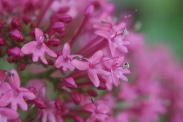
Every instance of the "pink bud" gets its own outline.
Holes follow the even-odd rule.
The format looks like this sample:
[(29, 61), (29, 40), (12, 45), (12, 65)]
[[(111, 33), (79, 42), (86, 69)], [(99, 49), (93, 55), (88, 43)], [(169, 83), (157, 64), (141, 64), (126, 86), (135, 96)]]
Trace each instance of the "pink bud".
[(31, 85), (28, 89), (33, 93), (36, 94), (37, 92), (36, 88), (32, 86)]
[(25, 24), (29, 24), (31, 21), (30, 17), (25, 15), (24, 15), (22, 19), (22, 20)]
[(18, 42), (23, 42), (24, 41), (24, 37), (23, 36), (19, 31), (19, 30), (16, 29), (10, 32), (10, 37), (11, 35), (12, 40), (14, 40)]
[(40, 109), (44, 109), (46, 106), (43, 100), (39, 98), (36, 98), (33, 100), (36, 107)]
[(12, 19), (11, 24), (11, 28), (13, 29), (17, 29), (22, 27), (22, 25), (21, 25), (17, 16), (16, 16)]
[(72, 77), (69, 77), (64, 79), (66, 87), (71, 88), (69, 89), (73, 89), (77, 88), (77, 85)]
[(80, 117), (82, 116), (76, 115), (73, 116), (74, 122), (84, 122), (83, 118)]
[(22, 121), (18, 118), (16, 119), (10, 120), (10, 122), (20, 122)]
[(60, 21), (64, 23), (70, 23), (72, 21), (72, 17), (70, 15), (64, 14), (56, 14), (53, 19), (53, 21)]
[(61, 44), (60, 40), (56, 38), (52, 38), (51, 40), (50, 38), (48, 42), (46, 42), (47, 46), (52, 46), (56, 47), (60, 45)]
[(21, 63), (19, 67), (20, 72), (21, 71), (25, 69), (26, 68), (26, 64), (25, 63)]
[(57, 33), (62, 34), (65, 30), (64, 23), (60, 22), (54, 22), (52, 25), (52, 29), (56, 32), (59, 32)]
[(90, 89), (90, 90), (87, 91), (88, 94), (93, 97), (97, 97), (98, 95), (99, 94), (95, 91)]
[(67, 6), (63, 7), (58, 10), (58, 13), (65, 13), (71, 8)]
[(0, 46), (5, 46), (6, 44), (6, 42), (4, 38), (0, 38)]
[(80, 104), (81, 100), (81, 96), (78, 92), (74, 91), (76, 92), (70, 94), (73, 100), (76, 105)]
[(15, 48), (9, 48), (7, 52), (9, 56), (12, 56), (17, 58), (21, 58), (25, 55), (20, 51), (22, 50), (18, 47), (13, 47)]
[(87, 17), (91, 16), (94, 10), (94, 6), (93, 5), (89, 5), (91, 6), (88, 6), (85, 12), (85, 16), (87, 16)]
[(98, 88), (96, 89), (102, 90), (106, 90), (107, 88), (106, 84), (102, 82), (100, 82), (100, 84)]
[(15, 62), (13, 57), (8, 57), (7, 60), (10, 64), (11, 63)]
[(59, 99), (59, 98), (55, 100), (55, 106), (58, 110), (62, 110), (62, 104), (63, 106), (61, 99)]

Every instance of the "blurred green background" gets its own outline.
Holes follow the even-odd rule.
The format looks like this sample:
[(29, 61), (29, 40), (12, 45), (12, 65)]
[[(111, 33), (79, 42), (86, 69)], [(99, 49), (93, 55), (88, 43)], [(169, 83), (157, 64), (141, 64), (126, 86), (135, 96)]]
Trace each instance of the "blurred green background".
[(119, 16), (119, 13), (128, 10), (133, 10), (137, 9), (138, 11), (135, 15), (136, 21), (137, 21), (141, 22), (142, 26), (139, 32), (143, 32), (145, 36), (145, 40), (149, 42), (148, 43), (152, 44), (162, 42), (160, 43), (165, 43), (169, 45), (174, 53), (177, 55), (175, 56), (179, 58), (183, 61), (183, 10), (183, 0), (114, 0), (117, 6), (117, 13)]

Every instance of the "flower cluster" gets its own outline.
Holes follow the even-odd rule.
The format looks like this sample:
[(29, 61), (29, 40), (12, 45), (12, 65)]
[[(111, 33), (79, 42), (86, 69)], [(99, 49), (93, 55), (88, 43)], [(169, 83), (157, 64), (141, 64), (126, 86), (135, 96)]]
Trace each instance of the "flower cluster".
[[(0, 122), (18, 122), (25, 121), (30, 122), (34, 121), (51, 122), (63, 122), (67, 121), (82, 122), (93, 122), (97, 121), (102, 122), (129, 122), (133, 121), (144, 122), (155, 122), (161, 117), (172, 122), (178, 122), (183, 120), (182, 115), (183, 107), (181, 104), (183, 97), (181, 93), (183, 86), (182, 82), (180, 64), (175, 63), (167, 51), (164, 47), (158, 47), (151, 51), (147, 49), (147, 45), (144, 44), (143, 35), (135, 33), (127, 21), (131, 15), (119, 18), (114, 16), (115, 5), (105, 0), (46, 0), (43, 2), (40, 0), (19, 0), (15, 1), (5, 0), (0, 0), (0, 60), (13, 64), (12, 70), (0, 69)], [(19, 111), (25, 111), (23, 116)], [(128, 79), (127, 74), (130, 74)]]

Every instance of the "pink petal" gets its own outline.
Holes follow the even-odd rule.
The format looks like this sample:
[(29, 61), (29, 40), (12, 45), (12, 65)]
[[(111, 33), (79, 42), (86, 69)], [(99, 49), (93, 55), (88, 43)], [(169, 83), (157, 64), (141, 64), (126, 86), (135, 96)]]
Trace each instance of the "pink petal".
[(11, 90), (7, 92), (0, 98), (0, 106), (2, 107), (6, 106), (12, 102), (13, 95), (13, 91)]
[(26, 111), (28, 108), (27, 104), (23, 98), (22, 97), (18, 97), (18, 104), (23, 111)]
[(111, 69), (113, 66), (113, 59), (107, 57), (103, 57), (105, 58), (102, 58), (102, 61), (105, 66), (109, 69)]
[(90, 59), (91, 64), (96, 64), (94, 63), (100, 62), (100, 61), (103, 56), (103, 52), (104, 51), (100, 50), (98, 51), (91, 57), (90, 57), (89, 61)]
[(124, 60), (124, 56), (117, 58), (114, 63), (115, 64), (117, 65), (115, 66), (122, 66), (122, 64)]
[(21, 49), (21, 51), (25, 54), (32, 54), (35, 48), (36, 48), (37, 42), (36, 41), (32, 41), (24, 45), (23, 46)]
[(109, 40), (108, 42), (109, 46), (112, 56), (115, 56), (116, 50), (116, 46), (117, 48), (116, 44)]
[(71, 62), (72, 65), (76, 68), (80, 70), (87, 70), (89, 67), (89, 62), (82, 61), (75, 59), (74, 58)]
[(15, 111), (11, 109), (7, 108), (0, 108), (0, 115), (1, 115), (7, 118), (8, 119), (14, 119), (18, 118), (19, 114)]
[(20, 91), (21, 92), (23, 97), (29, 100), (35, 99), (35, 95), (30, 91), (24, 88), (21, 88)]
[(104, 70), (100, 68), (96, 69), (95, 72), (99, 75), (104, 75), (105, 76), (110, 75), (110, 72)]
[(44, 48), (45, 53), (52, 57), (56, 58), (57, 56), (57, 54), (53, 51), (50, 49), (43, 43), (42, 45), (43, 47), (41, 48)]
[(107, 39), (110, 39), (110, 33), (108, 31), (98, 30), (99, 31), (95, 31), (95, 35), (96, 34), (103, 37)]
[(20, 81), (19, 76), (16, 70), (12, 69), (11, 72), (13, 75), (14, 76), (10, 76), (10, 84), (13, 85), (11, 86), (16, 88), (19, 89), (20, 85)]
[(87, 72), (90, 79), (95, 86), (95, 87), (99, 87), (100, 83), (100, 82), (96, 73), (97, 72), (95, 72), (92, 70), (88, 69)]
[(38, 43), (42, 43), (44, 40), (44, 35), (41, 29), (37, 28), (35, 28), (35, 36), (36, 40)]
[(119, 80), (115, 73), (114, 74), (113, 70), (111, 70), (111, 75), (113, 82), (116, 87), (119, 85)]
[(96, 111), (96, 106), (95, 105), (91, 103), (88, 103), (82, 106), (82, 108), (83, 110), (93, 113)]
[(70, 49), (71, 51), (69, 43), (65, 43), (63, 47), (62, 55), (65, 57), (65, 56), (69, 56), (70, 54)]
[(60, 68), (61, 67), (63, 62), (64, 62), (64, 59), (62, 55), (58, 57), (55, 63), (56, 68)]
[(41, 55), (40, 57), (41, 61), (45, 64), (48, 64), (47, 60), (45, 59), (44, 55)]

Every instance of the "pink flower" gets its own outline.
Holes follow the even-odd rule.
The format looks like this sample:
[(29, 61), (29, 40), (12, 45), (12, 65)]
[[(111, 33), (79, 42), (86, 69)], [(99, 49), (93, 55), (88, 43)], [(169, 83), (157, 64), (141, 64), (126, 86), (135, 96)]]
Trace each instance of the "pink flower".
[(27, 103), (26, 103), (24, 99), (27, 98), (25, 99), (31, 100), (35, 98), (35, 95), (30, 91), (25, 88), (21, 87), (20, 86), (20, 80), (16, 70), (12, 69), (10, 73), (11, 73), (11, 76), (9, 76), (10, 79), (9, 83), (11, 87), (11, 89), (5, 93), (4, 93), (0, 99), (0, 104), (1, 102), (0, 106), (2, 106), (3, 107), (9, 105), (7, 104), (11, 104), (11, 109), (16, 110), (17, 110), (17, 109), (19, 105), (21, 109), (25, 111), (28, 109)]
[(99, 64), (101, 64), (100, 62), (103, 56), (103, 52), (104, 51), (100, 50), (96, 52), (93, 56), (88, 59), (88, 62), (81, 61), (76, 59), (77, 60), (73, 59), (72, 61), (72, 65), (76, 67), (77, 69), (82, 70), (87, 70), (87, 73), (90, 79), (95, 86), (96, 87), (98, 87), (100, 84), (99, 75), (104, 76), (110, 75), (111, 74), (103, 69), (102, 68)]
[(33, 62), (37, 62), (40, 57), (41, 61), (45, 64), (48, 64), (47, 59), (46, 61), (44, 54), (45, 56), (45, 53), (52, 57), (56, 58), (57, 57), (56, 53), (48, 48), (44, 42), (45, 40), (43, 32), (39, 28), (35, 28), (35, 36), (36, 40), (34, 41), (32, 41), (24, 45), (21, 50), (24, 54), (32, 54), (32, 58)]
[(57, 59), (55, 63), (55, 66), (58, 68), (62, 67), (62, 70), (65, 71), (68, 69), (68, 70), (73, 71), (74, 70), (74, 66), (72, 64), (71, 66), (71, 61), (74, 56), (75, 55), (70, 55), (71, 50), (70, 47), (69, 43), (65, 43), (63, 47), (62, 54), (63, 55), (60, 55)]

